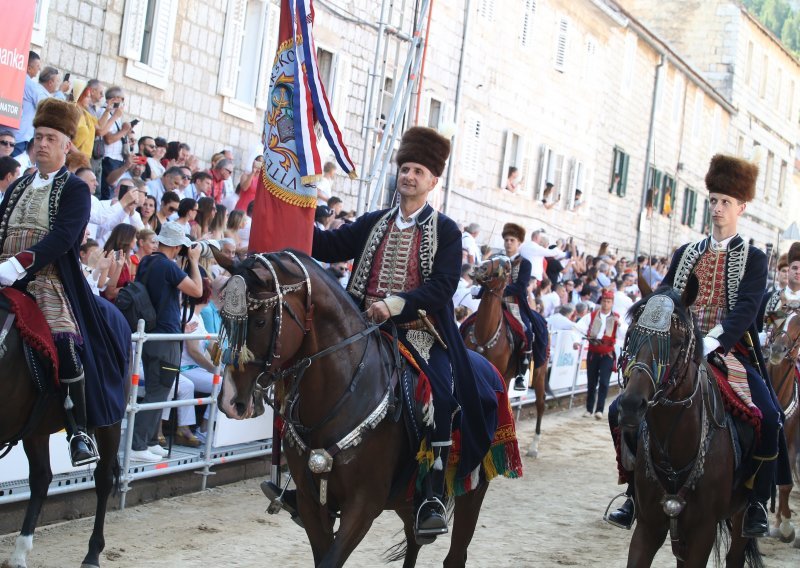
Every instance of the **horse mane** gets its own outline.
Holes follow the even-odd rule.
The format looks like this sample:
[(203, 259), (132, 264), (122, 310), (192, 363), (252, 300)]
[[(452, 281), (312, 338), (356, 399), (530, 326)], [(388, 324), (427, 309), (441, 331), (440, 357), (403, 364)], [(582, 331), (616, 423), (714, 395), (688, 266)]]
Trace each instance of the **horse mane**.
[(653, 296), (658, 295), (663, 295), (669, 297), (678, 309), (674, 312), (682, 323), (695, 334), (696, 344), (702, 346), (702, 335), (696, 322), (689, 309), (683, 303), (682, 296), (677, 290), (670, 286), (661, 286), (650, 294), (644, 297), (632, 305), (627, 312), (627, 319), (632, 324), (639, 315), (649, 299)]

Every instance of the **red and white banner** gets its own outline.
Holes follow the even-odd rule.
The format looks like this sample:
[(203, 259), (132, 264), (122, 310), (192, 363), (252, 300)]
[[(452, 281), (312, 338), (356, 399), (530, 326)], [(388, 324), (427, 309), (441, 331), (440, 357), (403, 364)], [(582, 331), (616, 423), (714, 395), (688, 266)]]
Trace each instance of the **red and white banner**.
[(0, 34), (0, 124), (15, 128), (19, 127), (22, 110), (22, 103), (29, 52), (35, 13), (35, 0), (15, 0), (11, 2), (3, 2), (3, 30)]

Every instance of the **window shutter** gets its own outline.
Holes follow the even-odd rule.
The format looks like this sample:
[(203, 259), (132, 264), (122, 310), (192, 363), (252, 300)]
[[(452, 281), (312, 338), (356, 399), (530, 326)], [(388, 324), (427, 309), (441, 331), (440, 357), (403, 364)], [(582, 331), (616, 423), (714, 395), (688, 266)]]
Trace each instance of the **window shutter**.
[(262, 56), (259, 68), (259, 76), (256, 102), (256, 106), (261, 109), (265, 109), (268, 107), (271, 73), (278, 45), (280, 8), (272, 3), (267, 1), (267, 6), (268, 10), (262, 50)]
[(533, 23), (536, 10), (536, 0), (526, 0), (525, 5), (520, 40), (522, 47), (527, 47), (532, 44)]
[[(505, 133), (504, 151), (503, 160), (500, 173), (500, 179), (499, 186), (503, 189), (508, 172), (508, 170), (511, 165), (512, 156), (511, 154), (512, 146), (513, 130), (507, 129)], [(521, 171), (520, 175), (522, 175)]]
[(152, 54), (150, 62), (150, 67), (162, 74), (166, 78), (169, 74), (172, 57), (172, 52), (174, 35), (178, 5), (178, 0), (161, 0), (157, 5), (157, 11), (150, 53)]
[(336, 53), (336, 63), (335, 80), (333, 83), (333, 92), (328, 94), (332, 99), (332, 111), (334, 118), (342, 130), (346, 121), (347, 103), (348, 102), (352, 61), (347, 55), (340, 53)]
[(119, 55), (124, 58), (136, 61), (140, 59), (142, 50), (146, 16), (148, 3), (147, 0), (127, 0), (125, 6), (120, 41)]
[(490, 22), (494, 21), (495, 0), (481, 0), (478, 9), (479, 14)]
[[(237, 84), (245, 26), (245, 18), (247, 10), (247, 0), (228, 0), (227, 14), (225, 24), (218, 82), (218, 93), (225, 96), (235, 97)], [(262, 59), (267, 54), (262, 52)]]
[(544, 144), (540, 147), (539, 166), (539, 174), (537, 182), (537, 191), (535, 197), (536, 200), (541, 200), (547, 179), (550, 167), (549, 163), (552, 155), (552, 151), (548, 145)]
[(522, 142), (523, 146), (521, 156), (522, 156), (523, 184), (523, 191), (526, 196), (531, 194), (532, 188), (533, 171), (531, 166), (532, 162), (531, 148), (532, 144), (529, 142), (530, 138), (529, 136), (525, 136)]
[(480, 117), (474, 113), (469, 113), (465, 121), (464, 137), (463, 141), (462, 166), (461, 171), (464, 178), (474, 182), (477, 172), (477, 165), (479, 152), (482, 127)]
[(559, 24), (559, 29), (557, 37), (555, 60), (555, 69), (560, 72), (565, 72), (567, 53), (569, 25), (569, 21), (565, 18), (561, 18)]
[(695, 223), (696, 208), (697, 200), (697, 193), (691, 190), (691, 198), (689, 215), (687, 220), (687, 224), (691, 227), (693, 227)]
[(617, 193), (620, 197), (624, 197), (626, 194), (628, 173), (629, 157), (628, 155), (623, 153), (621, 156), (621, 167), (620, 180)]

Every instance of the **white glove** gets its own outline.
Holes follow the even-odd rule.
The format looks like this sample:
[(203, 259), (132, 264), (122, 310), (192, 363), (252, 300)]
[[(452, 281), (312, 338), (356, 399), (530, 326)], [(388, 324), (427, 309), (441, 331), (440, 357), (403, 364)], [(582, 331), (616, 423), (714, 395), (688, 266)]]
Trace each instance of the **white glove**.
[(477, 285), (475, 285), (470, 288), (470, 293), (473, 298), (477, 297), (481, 291), (482, 287)]
[(10, 258), (0, 264), (0, 286), (10, 286), (19, 279), (25, 276), (26, 272), (15, 258)]
[(717, 350), (721, 345), (717, 339), (707, 336), (703, 338), (703, 351), (704, 357)]

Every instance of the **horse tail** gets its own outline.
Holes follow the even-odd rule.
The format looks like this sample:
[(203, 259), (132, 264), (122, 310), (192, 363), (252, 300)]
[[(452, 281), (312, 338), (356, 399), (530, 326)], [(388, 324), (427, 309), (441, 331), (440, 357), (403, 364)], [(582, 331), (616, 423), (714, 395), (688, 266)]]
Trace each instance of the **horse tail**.
[(763, 557), (758, 545), (758, 539), (754, 538), (750, 538), (745, 546), (744, 553), (745, 564), (751, 568), (764, 568)]
[(714, 561), (714, 566), (717, 567), (722, 565), (721, 558), (722, 558), (721, 551), (724, 547), (724, 550), (728, 550), (730, 544), (730, 540), (732, 525), (729, 520), (724, 520), (717, 523), (717, 537), (715, 540), (713, 551)]
[(115, 455), (114, 462), (112, 466), (113, 484), (113, 494), (115, 498), (119, 494), (121, 486), (121, 466), (118, 455)]
[(384, 558), (387, 563), (399, 561), (404, 560), (406, 556), (407, 552), (407, 540), (404, 536), (403, 540), (392, 546), (384, 552)]

